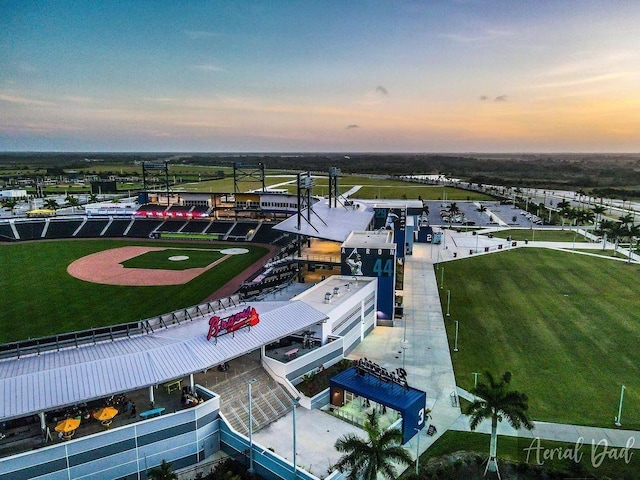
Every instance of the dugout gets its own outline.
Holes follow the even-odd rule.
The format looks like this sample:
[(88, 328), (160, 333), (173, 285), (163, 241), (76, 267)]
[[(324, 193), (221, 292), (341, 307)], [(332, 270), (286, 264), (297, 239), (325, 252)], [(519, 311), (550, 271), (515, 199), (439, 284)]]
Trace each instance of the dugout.
[(402, 425), (402, 444), (406, 444), (416, 433), (416, 429), (421, 430), (425, 425), (425, 414), (426, 392), (410, 387), (406, 383), (406, 374), (402, 375), (401, 369), (391, 372), (365, 359), (358, 361), (358, 366), (350, 368), (333, 377), (330, 381), (330, 401), (332, 405), (339, 407), (343, 406), (345, 402), (345, 393), (349, 392), (393, 409), (400, 413), (403, 420)]

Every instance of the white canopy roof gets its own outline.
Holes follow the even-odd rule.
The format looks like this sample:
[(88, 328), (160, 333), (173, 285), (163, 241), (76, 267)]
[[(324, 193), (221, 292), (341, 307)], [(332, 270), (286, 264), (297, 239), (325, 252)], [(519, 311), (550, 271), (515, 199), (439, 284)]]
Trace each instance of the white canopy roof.
[[(58, 408), (154, 385), (201, 371), (252, 351), (292, 333), (309, 327), (328, 318), (325, 314), (300, 301), (285, 302), (258, 302), (250, 304), (259, 313), (259, 323), (253, 327), (218, 337), (217, 341), (207, 341), (210, 314), (148, 334), (50, 352), (0, 361), (0, 418), (9, 419)], [(249, 305), (244, 305), (218, 313), (222, 318), (234, 314)]]
[(373, 209), (361, 203), (341, 200), (337, 207), (330, 208), (327, 202), (319, 202), (313, 205), (310, 215), (307, 209), (302, 212), (303, 219), (300, 219), (300, 228), (298, 228), (298, 215), (293, 215), (272, 228), (279, 230), (311, 237), (341, 242), (354, 230), (366, 230), (371, 223), (374, 213)]

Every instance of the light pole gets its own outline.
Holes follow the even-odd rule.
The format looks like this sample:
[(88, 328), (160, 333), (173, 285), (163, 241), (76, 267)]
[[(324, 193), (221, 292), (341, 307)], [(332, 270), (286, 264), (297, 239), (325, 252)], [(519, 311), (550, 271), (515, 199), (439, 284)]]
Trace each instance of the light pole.
[(443, 289), (444, 279), (444, 266), (441, 266), (441, 284), (440, 288)]
[(449, 317), (450, 315), (450, 305), (451, 291), (449, 290), (447, 290), (447, 311), (446, 316)]
[(249, 473), (253, 473), (254, 471), (253, 448), (252, 435), (252, 384), (256, 382), (255, 378), (248, 381), (248, 395), (249, 417), (249, 457), (250, 461), (249, 466), (249, 470), (248, 468)]
[(626, 386), (622, 385), (619, 406), (618, 415), (615, 420), (615, 425), (619, 427), (621, 426), (621, 417), (623, 402), (625, 387)]
[(294, 400), (293, 407), (293, 480), (297, 479), (297, 472), (296, 451), (296, 410), (299, 403), (300, 398), (299, 397)]
[(403, 371), (405, 368), (405, 358), (406, 350), (408, 347), (408, 345), (404, 344), (401, 346), (402, 350), (402, 365)]
[(419, 466), (419, 456), (420, 436), (420, 429), (416, 428), (413, 429), (417, 432), (417, 437), (416, 456), (416, 461), (415, 472), (416, 476), (418, 476)]
[(474, 372), (472, 373), (474, 377), (474, 389), (478, 388), (477, 387), (477, 385), (478, 375), (479, 375), (478, 372)]
[(454, 348), (454, 352), (458, 352), (458, 337), (459, 325), (459, 321), (456, 320), (455, 323), (455, 335)]

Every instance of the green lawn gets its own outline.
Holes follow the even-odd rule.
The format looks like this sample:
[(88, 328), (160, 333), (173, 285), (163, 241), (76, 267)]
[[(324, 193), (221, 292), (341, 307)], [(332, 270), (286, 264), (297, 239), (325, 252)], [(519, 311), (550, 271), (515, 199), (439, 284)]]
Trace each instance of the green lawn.
[(574, 234), (577, 242), (582, 242), (586, 241), (584, 236), (579, 234), (575, 235), (575, 232), (567, 229), (563, 230), (535, 229), (533, 231), (530, 229), (510, 229), (494, 232), (493, 236), (501, 238), (507, 238), (507, 236), (511, 236), (513, 241), (520, 241), (529, 240), (553, 242), (573, 242), (574, 238)]
[(621, 385), (626, 385), (622, 423), (625, 428), (640, 429), (640, 350), (637, 345), (640, 334), (640, 319), (638, 315), (638, 277), (640, 267), (606, 259), (543, 249), (522, 249), (446, 263), (441, 300), (446, 309), (446, 290), (451, 289), (451, 316), (445, 320), (452, 351), (454, 342), (455, 320), (459, 321), (459, 352), (452, 354), (457, 383), (468, 390), (473, 386), (473, 373), (489, 370), (498, 374), (506, 370), (514, 372), (513, 387), (527, 393), (530, 398), (530, 413), (535, 420), (612, 427), (617, 411)]
[(200, 248), (222, 248), (237, 247), (237, 244), (190, 244), (186, 242), (156, 242), (108, 240), (75, 240), (71, 241), (42, 241), (0, 245), (0, 264), (3, 268), (0, 281), (0, 343), (45, 336), (60, 333), (139, 320), (188, 306), (198, 304), (236, 275), (263, 257), (268, 252), (264, 247), (246, 246), (250, 251), (246, 254), (233, 256), (215, 268), (211, 269), (185, 285), (153, 287), (135, 287), (100, 285), (82, 281), (67, 275), (66, 268), (71, 262), (86, 255), (108, 249), (129, 245), (169, 246), (184, 249), (189, 245)]
[[(576, 477), (572, 459), (557, 460), (558, 452), (576, 452), (581, 453), (580, 464), (583, 469), (582, 473), (599, 478), (609, 477), (616, 479), (635, 479), (640, 468), (640, 458), (637, 451), (633, 451), (629, 464), (623, 458), (617, 459), (605, 459), (599, 464), (601, 448), (592, 449), (590, 444), (579, 446), (575, 444), (543, 440), (532, 445), (532, 439), (501, 436), (498, 439), (498, 459), (504, 459), (519, 462), (524, 462), (533, 467), (537, 462), (536, 453), (540, 451), (540, 457), (544, 456), (545, 450), (549, 456), (552, 449), (556, 449), (556, 458), (552, 460), (543, 460), (546, 466), (550, 466), (553, 470), (563, 472), (569, 476), (562, 476), (558, 478), (584, 478), (584, 474)], [(484, 458), (488, 456), (490, 436), (485, 434), (453, 431), (447, 431), (424, 453), (420, 457), (421, 469), (430, 459), (460, 451), (475, 452)], [(410, 467), (400, 478), (408, 478), (414, 467)], [(527, 452), (529, 452), (529, 457), (527, 462)]]
[[(183, 270), (193, 268), (203, 268), (224, 256), (219, 252), (219, 248), (213, 249), (183, 249), (171, 249), (160, 251), (151, 251), (121, 263), (126, 268), (162, 269), (169, 270)], [(176, 256), (185, 256), (189, 259), (178, 261), (173, 261), (168, 258)]]

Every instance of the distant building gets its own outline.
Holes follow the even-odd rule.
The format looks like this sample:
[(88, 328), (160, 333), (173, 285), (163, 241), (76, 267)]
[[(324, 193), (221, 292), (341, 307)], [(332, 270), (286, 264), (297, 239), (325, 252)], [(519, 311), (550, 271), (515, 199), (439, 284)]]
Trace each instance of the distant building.
[(20, 190), (0, 190), (0, 199), (10, 199), (14, 200), (27, 199), (28, 195), (26, 190), (18, 189)]

